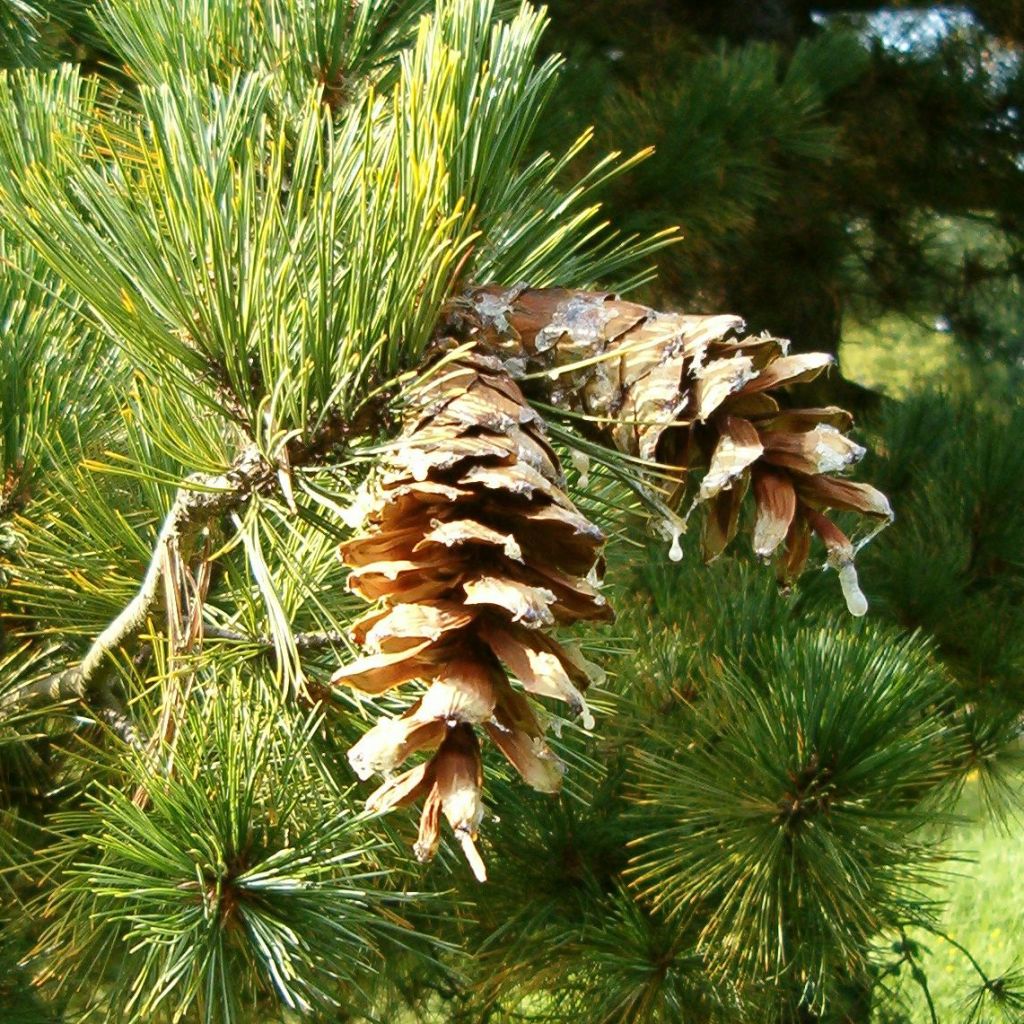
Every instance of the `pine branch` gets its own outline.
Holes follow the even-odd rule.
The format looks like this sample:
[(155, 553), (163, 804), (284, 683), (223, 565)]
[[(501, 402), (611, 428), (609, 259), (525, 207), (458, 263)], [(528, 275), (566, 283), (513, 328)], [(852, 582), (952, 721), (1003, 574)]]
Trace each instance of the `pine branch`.
[[(127, 714), (114, 708), (110, 683), (111, 655), (139, 633), (160, 596), (169, 548), (175, 547), (186, 560), (195, 536), (203, 528), (244, 503), (251, 495), (275, 486), (280, 479), (279, 467), (269, 464), (255, 445), (247, 445), (224, 474), (191, 474), (177, 494), (161, 528), (145, 575), (136, 595), (93, 641), (80, 663), (26, 685), (0, 699), (0, 717), (41, 706), (75, 700), (91, 703), (127, 742), (134, 743), (134, 731)], [(351, 423), (336, 414), (326, 415), (320, 427), (307, 439), (295, 439), (288, 445), (287, 464), (296, 467), (320, 462), (355, 430), (372, 429), (378, 409), (371, 401), (360, 408)], [(300, 633), (294, 638), (297, 651), (313, 651), (344, 642), (339, 633)], [(243, 638), (236, 638), (273, 645), (269, 637)]]
[(78, 665), (39, 680), (8, 695), (0, 704), (0, 715), (46, 703), (57, 703), (74, 699), (86, 700), (109, 689), (107, 683), (109, 659), (123, 644), (138, 633), (158, 598), (166, 564), (166, 551), (173, 544), (187, 551), (192, 538), (200, 529), (228, 511), (237, 507), (258, 490), (267, 486), (275, 479), (275, 471), (265, 461), (255, 447), (248, 447), (239, 455), (226, 473), (218, 475), (193, 474), (179, 491), (163, 523), (143, 581), (136, 595), (96, 638)]
[(95, 708), (99, 719), (118, 735), (125, 744), (135, 749), (143, 750), (143, 743), (130, 714), (109, 684), (105, 682), (99, 689), (95, 699)]
[[(330, 630), (322, 632), (296, 632), (293, 637), (296, 649), (300, 652), (312, 652), (346, 644), (344, 634), (337, 631)], [(202, 634), (207, 638), (225, 640), (256, 645), (269, 650), (274, 648), (274, 639), (268, 635), (247, 635), (227, 628), (205, 623)]]

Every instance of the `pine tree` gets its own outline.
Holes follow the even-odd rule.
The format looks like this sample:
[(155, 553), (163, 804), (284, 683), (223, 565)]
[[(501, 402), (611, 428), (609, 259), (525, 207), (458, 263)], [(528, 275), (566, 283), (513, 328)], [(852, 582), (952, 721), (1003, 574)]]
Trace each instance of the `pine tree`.
[[(527, 5), (502, 14), (490, 0), (107, 1), (48, 12), (14, 1), (1, 9), (18, 31), (0, 74), (0, 473), (0, 687), (6, 1020), (551, 1020), (622, 1021), (865, 1020), (902, 967), (921, 973), (908, 928), (932, 928), (940, 852), (927, 841), (970, 770), (1004, 780), (1019, 704), (951, 660), (956, 631), (885, 579), (888, 561), (917, 557), (900, 539), (866, 549), (887, 623), (857, 624), (865, 609), (852, 558), (892, 513), (883, 492), (844, 475), (865, 452), (841, 408), (800, 408), (800, 387), (827, 368), (829, 357), (788, 354), (783, 339), (746, 333), (739, 317), (659, 312), (621, 297), (650, 279), (649, 258), (674, 239), (670, 230), (620, 238), (603, 222), (597, 197), (648, 155), (602, 158), (578, 174), (590, 133), (549, 156), (534, 146), (558, 80), (559, 59), (538, 57), (545, 16)], [(1013, 604), (1017, 590), (991, 595), (1020, 477), (998, 454), (999, 418), (974, 424), (976, 450), (993, 453), (973, 483), (998, 523), (975, 537), (978, 573), (953, 573), (966, 623)], [(875, 462), (884, 486), (917, 501), (948, 482), (935, 463)], [(888, 453), (901, 431), (927, 448), (934, 405), (923, 402), (874, 428)], [(979, 678), (1000, 655), (1005, 682), (1020, 663), (994, 627)], [(1017, 998), (1014, 978), (985, 978), (977, 1006)], [(836, 571), (800, 590), (792, 588), (808, 562)], [(935, 559), (936, 593), (952, 575)], [(86, 48), (83, 65), (54, 62)]]

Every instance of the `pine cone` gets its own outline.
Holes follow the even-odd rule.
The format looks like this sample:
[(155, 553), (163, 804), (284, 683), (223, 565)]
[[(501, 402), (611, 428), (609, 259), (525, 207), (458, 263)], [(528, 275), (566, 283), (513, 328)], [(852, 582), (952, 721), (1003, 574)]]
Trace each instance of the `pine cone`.
[(603, 536), (573, 505), (544, 429), (513, 377), (525, 378), (548, 403), (585, 414), (604, 442), (627, 454), (667, 466), (677, 481), (669, 502), (676, 508), (692, 494), (680, 527), (696, 508), (707, 505), (703, 536), (705, 558), (716, 558), (738, 533), (742, 500), (753, 481), (752, 545), (759, 557), (776, 557), (780, 581), (798, 577), (808, 557), (812, 532), (821, 538), (854, 614), (867, 610), (853, 567), (854, 545), (823, 512), (826, 508), (859, 512), (885, 524), (893, 517), (886, 497), (870, 486), (836, 477), (865, 453), (843, 434), (853, 422), (841, 408), (783, 409), (769, 392), (815, 378), (832, 360), (824, 354), (787, 355), (788, 342), (767, 336), (743, 337), (740, 318), (660, 313), (605, 293), (485, 286), (452, 303), (439, 329), (436, 364), (417, 388), (400, 437), (384, 457), (384, 470), (366, 497), (366, 535), (340, 545), (353, 592), (382, 605), (356, 624), (353, 635), (372, 652), (335, 673), (334, 679), (375, 695), (414, 679), (429, 683), (425, 692), (400, 718), (380, 720), (349, 752), (359, 777), (391, 773), (417, 751), (436, 751), (430, 759), (386, 782), (369, 798), (368, 807), (382, 811), (424, 798), (416, 854), (428, 860), (437, 848), (441, 815), (449, 821), (479, 879), (486, 873), (474, 843), (481, 818), (482, 765), (476, 727), (480, 726), (531, 786), (546, 793), (559, 790), (563, 771), (530, 704), (509, 681), (510, 672), (530, 694), (563, 700), (588, 729), (593, 725), (583, 694), (596, 669), (545, 631), (557, 624), (612, 618), (596, 587)]
[(558, 458), (546, 440), (542, 423), (498, 358), (476, 353), (441, 360), (418, 388), (400, 437), (383, 459), (384, 471), (372, 486), (364, 536), (341, 544), (341, 557), (350, 568), (349, 589), (382, 605), (355, 624), (354, 637), (372, 652), (335, 673), (333, 680), (375, 695), (414, 679), (429, 683), (425, 692), (401, 717), (382, 719), (349, 751), (350, 762), (361, 779), (378, 772), (388, 775), (417, 751), (436, 750), (430, 759), (383, 784), (367, 801), (370, 809), (385, 810), (424, 798), (416, 855), (428, 860), (437, 848), (442, 813), (456, 834), (478, 879), (486, 872), (474, 844), (481, 817), (482, 766), (476, 727), (481, 727), (531, 787), (546, 793), (559, 790), (564, 767), (545, 742), (543, 729), (529, 702), (508, 680), (511, 671), (529, 694), (562, 699), (588, 729), (593, 723), (583, 695), (595, 668), (544, 631), (557, 624), (610, 619), (613, 614), (596, 587), (602, 531), (579, 513), (566, 493)]
[[(770, 392), (813, 379), (833, 361), (826, 353), (788, 355), (788, 341), (767, 336), (743, 337), (743, 320), (729, 315), (701, 316), (658, 312), (607, 293), (487, 285), (452, 303), (445, 329), (500, 359), (515, 377), (530, 376), (532, 389), (551, 404), (591, 416), (604, 440), (622, 452), (672, 468), (678, 482), (669, 502), (678, 509), (687, 493), (692, 495), (681, 525), (698, 506), (707, 504), (702, 540), (705, 559), (714, 560), (737, 535), (744, 495), (753, 481), (752, 545), (758, 557), (776, 557), (779, 580), (786, 585), (799, 576), (807, 561), (812, 531), (825, 543), (829, 564), (836, 568), (851, 612), (863, 615), (867, 606), (855, 579), (853, 543), (822, 512), (827, 509), (854, 511), (876, 520), (879, 529), (893, 519), (888, 499), (873, 487), (832, 476), (859, 461), (865, 450), (845, 436), (853, 420), (842, 408), (782, 409)], [(689, 482), (702, 469), (699, 484)], [(674, 543), (673, 557), (682, 556)]]

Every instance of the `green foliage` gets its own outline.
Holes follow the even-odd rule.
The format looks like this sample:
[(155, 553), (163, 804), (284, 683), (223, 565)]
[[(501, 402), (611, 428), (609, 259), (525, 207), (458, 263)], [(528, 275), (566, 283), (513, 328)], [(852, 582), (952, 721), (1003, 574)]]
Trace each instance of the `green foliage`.
[(669, 82), (654, 92), (632, 91), (612, 96), (603, 123), (613, 138), (650, 138), (657, 151), (629, 180), (630, 223), (660, 224), (677, 218), (687, 241), (685, 263), (692, 278), (668, 277), (667, 285), (685, 294), (700, 285), (702, 260), (721, 257), (752, 228), (761, 212), (783, 196), (789, 167), (827, 166), (841, 152), (840, 131), (825, 118), (825, 103), (830, 93), (840, 91), (863, 74), (867, 56), (852, 35), (828, 34), (800, 44), (788, 61), (773, 47), (753, 44), (742, 49), (720, 51), (682, 64)]
[(320, 713), (298, 715), (278, 703), (260, 678), (218, 677), (215, 695), (190, 701), (165, 747), (156, 752), (157, 763), (174, 759), (172, 776), (146, 758), (132, 758), (117, 785), (97, 781), (80, 809), (56, 815), (51, 824), (60, 839), (50, 854), (63, 868), (46, 910), (56, 923), (40, 938), (39, 951), (66, 961), (80, 974), (74, 985), (87, 1006), (96, 996), (97, 971), (105, 980), (104, 1002), (117, 1006), (123, 1020), (177, 1018), (191, 1009), (201, 1021), (248, 1020), (252, 1003), (265, 1001), (272, 989), (285, 1005), (298, 1009), (335, 1004), (340, 984), (350, 987), (378, 965), (385, 946), (401, 935), (400, 919), (381, 908), (401, 899), (381, 882), (380, 839), (374, 841), (330, 771), (317, 761), (315, 737), (322, 725)]
[(35, 21), (42, 17), (41, 12), (31, 5), (20, 0), (6, 0), (0, 8), (0, 39), (4, 40), (0, 51), (0, 66), (7, 66), (25, 63), (33, 58), (40, 41), (36, 29)]
[(598, 141), (657, 143), (657, 153), (628, 183), (612, 191), (609, 214), (621, 226), (681, 223), (686, 243), (660, 255), (660, 294), (682, 307), (733, 310), (758, 329), (791, 337), (797, 346), (837, 351), (852, 319), (862, 324), (890, 314), (950, 323), (954, 340), (980, 359), (1016, 359), (1020, 301), (1021, 197), (1020, 21), (1011, 4), (907, 5), (819, 3), (812, 9), (794, 1), (709, 4), (685, 0), (670, 4), (632, 0), (578, 4), (553, 0), (553, 46), (567, 53), (572, 71), (549, 137), (564, 137), (582, 124), (596, 123)]
[(25, 0), (4, 0), (0, 5), (0, 68), (30, 64), (46, 65), (51, 55), (48, 48), (44, 46), (46, 11), (43, 5)]
[[(4, 601), (13, 649), (3, 660), (4, 751), (27, 752), (35, 729), (46, 749), (30, 801), (23, 785), (5, 789), (4, 835), (12, 872), (11, 900), (28, 926), (9, 931), (14, 957), (30, 964), (53, 1008), (101, 1019), (248, 1020), (252, 1014), (370, 1015), (421, 1002), (397, 977), (457, 978), (424, 937), (446, 932), (397, 871), (386, 827), (357, 815), (344, 753), (369, 716), (361, 701), (325, 690), (358, 608), (334, 551), (354, 492), (372, 464), (446, 300), (467, 281), (485, 278), (580, 285), (637, 274), (636, 264), (666, 239), (620, 241), (601, 223), (595, 192), (636, 160), (604, 159), (569, 190), (560, 181), (588, 141), (585, 135), (554, 157), (528, 149), (556, 80), (558, 60), (535, 61), (543, 17), (528, 7), (498, 23), (491, 3), (460, 0), (419, 21), (420, 3), (179, 4), (110, 2), (97, 6), (97, 32), (130, 76), (119, 88), (70, 68), (0, 72), (0, 220), (3, 224), (2, 312), (16, 345), (4, 348), (3, 468), (13, 483), (0, 518), (17, 542)], [(42, 702), (46, 720), (9, 713), (24, 693), (53, 694), (70, 660), (129, 606), (156, 559), (166, 582), (148, 620), (102, 666), (87, 701)], [(160, 533), (183, 488), (223, 487), (225, 471), (251, 450), (280, 472), (236, 508), (188, 536)], [(316, 443), (317, 459), (291, 466), (288, 454)], [(4, 761), (4, 773), (27, 781), (31, 766)], [(566, 756), (588, 765), (577, 736)], [(449, 888), (447, 864), (431, 880)]]
[(741, 664), (727, 667), (697, 703), (690, 742), (681, 747), (674, 732), (653, 730), (654, 745), (637, 756), (635, 785), (642, 809), (632, 878), (646, 897), (671, 916), (705, 915), (699, 946), (715, 966), (751, 976), (776, 976), (815, 996), (835, 974), (859, 969), (868, 942), (882, 927), (925, 912), (920, 888), (928, 879), (929, 850), (912, 835), (928, 820), (923, 799), (946, 779), (956, 743), (936, 710), (949, 698), (943, 680), (921, 642), (867, 634), (858, 638), (808, 630), (767, 643)]
[[(624, 888), (605, 894), (595, 887), (582, 894), (601, 911), (589, 915), (580, 926), (533, 928), (534, 954), (519, 957), (513, 969), (529, 979), (521, 988), (545, 987), (550, 991), (548, 1015), (526, 1019), (568, 1020), (579, 1018), (601, 1024), (683, 1020), (696, 1022), (726, 1020), (741, 1006), (739, 999), (723, 1005), (723, 995), (709, 976), (705, 959), (693, 944), (693, 935), (645, 908)], [(500, 966), (491, 964), (499, 982), (514, 990), (515, 980), (502, 974)]]
[[(697, 574), (681, 571), (658, 544), (623, 578), (618, 635), (632, 639), (610, 685), (620, 695), (608, 711), (615, 735), (597, 754), (604, 768), (576, 802), (552, 802), (510, 790), (499, 795), (504, 823), (491, 828), (496, 864), (480, 920), (485, 956), (476, 973), (486, 1006), (501, 1006), (497, 1019), (563, 1020), (593, 1012), (608, 1020), (675, 1021), (683, 1004), (694, 1020), (833, 1018), (897, 1010), (887, 979), (892, 965), (873, 945), (878, 934), (934, 919), (948, 875), (943, 814), (966, 773), (982, 766), (981, 786), (1011, 777), (1018, 740), (1009, 720), (981, 711), (935, 643), (886, 626), (854, 629), (836, 615), (839, 598), (824, 578), (784, 597), (746, 560), (723, 560)], [(987, 413), (926, 395), (889, 410), (880, 431), (888, 463), (875, 472), (898, 497), (929, 478), (928, 460), (956, 459), (949, 473), (966, 477), (968, 496), (993, 491), (963, 469), (987, 464), (971, 440)], [(920, 564), (904, 565), (873, 552), (864, 561), (865, 586), (883, 616), (893, 614), (884, 597), (900, 570), (912, 582), (936, 555), (905, 538)], [(1019, 507), (1004, 507), (998, 520), (1004, 543), (1020, 524)], [(995, 610), (1010, 615), (1016, 602), (1005, 597)], [(930, 972), (915, 959), (913, 968), (927, 986)], [(942, 508), (934, 501), (920, 506), (932, 516)]]
[(879, 612), (905, 627), (927, 630), (936, 640), (944, 661), (954, 675), (958, 702), (970, 740), (971, 753), (962, 767), (981, 772), (983, 787), (994, 807), (1007, 803), (1020, 762), (1018, 732), (1024, 647), (1022, 604), (1024, 573), (1019, 554), (1024, 527), (1019, 510), (1024, 507), (1024, 466), (1019, 448), (1010, 441), (1024, 426), (1019, 403), (999, 401), (1002, 392), (996, 390), (983, 401), (925, 390), (900, 404), (890, 406), (875, 425), (880, 441), (874, 475), (891, 495), (901, 526), (897, 537), (880, 538), (877, 549), (865, 551), (864, 573), (877, 579), (874, 597)]
[(105, 0), (95, 13), (99, 30), (136, 82), (157, 86), (182, 71), (201, 89), (230, 90), (239, 71), (266, 79), (282, 117), (300, 113), (313, 86), (320, 86), (320, 97), (329, 108), (344, 108), (374, 79), (379, 87), (395, 77), (398, 53), (414, 38), (418, 18), (430, 8), (426, 0), (374, 0), (359, 4), (338, 3), (333, 0), (271, 0), (265, 3), (235, 3), (225, 0), (197, 5), (188, 2)]
[(1018, 512), (1024, 501), (1024, 454), (1005, 440), (1024, 428), (1020, 407), (977, 409), (961, 399), (926, 393), (891, 411), (880, 429), (890, 456), (878, 471), (896, 497), (895, 505), (904, 525), (897, 540), (885, 539), (866, 559), (889, 570), (879, 584), (878, 598), (888, 615), (910, 627), (925, 627), (939, 637), (947, 658), (954, 662), (963, 681), (982, 692), (994, 682), (1005, 696), (1024, 663), (1019, 645), (1024, 621), (1018, 617), (1024, 566), (1018, 554), (1023, 539)]
[[(881, 624), (854, 629), (824, 574), (786, 596), (742, 556), (697, 570), (635, 540), (642, 517), (666, 512), (626, 460), (602, 461), (582, 422), (551, 427), (556, 443), (593, 457), (567, 473), (582, 507), (614, 535), (608, 558), (621, 619), (610, 636), (579, 635), (614, 671), (594, 701), (601, 739), (570, 726), (553, 745), (572, 771), (560, 798), (532, 794), (495, 763), (488, 797), (502, 812), (483, 827), (492, 879), (481, 891), (447, 849), (422, 871), (407, 863), (390, 834), (413, 826), (363, 817), (344, 753), (372, 714), (362, 699), (327, 688), (360, 607), (335, 554), (351, 505), (402, 408), (444, 302), (474, 281), (610, 287), (635, 285), (669, 234), (621, 238), (608, 229), (596, 198), (606, 189), (622, 223), (647, 232), (681, 220), (690, 242), (675, 251), (662, 287), (713, 301), (763, 288), (809, 304), (839, 281), (905, 299), (890, 273), (899, 242), (935, 234), (927, 194), (889, 238), (876, 191), (858, 189), (887, 173), (862, 120), (845, 107), (879, 57), (835, 27), (784, 52), (774, 45), (712, 46), (688, 32), (679, 52), (574, 55), (569, 97), (555, 100), (561, 60), (538, 55), (545, 16), (525, 5), (500, 22), (490, 0), (268, 0), (258, 3), (103, 0), (86, 34), (79, 3), (45, 13), (20, 2), (1, 5), (0, 63), (46, 66), (84, 37), (110, 57), (103, 81), (82, 69), (0, 71), (0, 562), (5, 649), (0, 652), (0, 825), (6, 905), (0, 998), (12, 1019), (325, 1020), (712, 1022), (861, 1019), (884, 1002), (888, 967), (921, 970), (918, 954), (879, 952), (879, 937), (932, 921), (946, 853), (942, 803), (975, 768), (994, 794), (1013, 776), (1019, 742), (1022, 577), (1020, 416), (1011, 393), (982, 402), (929, 393), (886, 408), (867, 429), (883, 450), (867, 474), (892, 494), (901, 524), (860, 556), (862, 579)], [(17, 696), (49, 688), (131, 601), (156, 557), (170, 582), (93, 682), (88, 702), (52, 697), (22, 713)], [(157, 538), (180, 493), (215, 493), (252, 451), (269, 470), (245, 500), (170, 544)], [(589, 138), (574, 107), (618, 150), (660, 145), (651, 159), (609, 157), (583, 168)], [(968, 233), (960, 221), (933, 251), (948, 269)], [(1009, 973), (992, 977), (978, 1008), (1018, 986)], [(642, 88), (616, 95), (614, 64)]]
[[(116, 392), (125, 370), (86, 321), (81, 300), (14, 231), (0, 228), (0, 499), (0, 586), (7, 589), (24, 543), (24, 525), (15, 518), (33, 501), (41, 498), (51, 489), (50, 475), (70, 452), (93, 450), (107, 435), (109, 421), (116, 408)], [(69, 68), (46, 74), (16, 74), (0, 79), (0, 94), (11, 115), (0, 124), (0, 151), (13, 168), (55, 161), (58, 150), (70, 143), (71, 126), (80, 111), (95, 101), (96, 87)], [(6, 595), (0, 595), (0, 611), (6, 611)]]
[(5, 1013), (5, 1019), (13, 1024), (61, 1024), (61, 1014), (59, 1010), (46, 1005), (33, 988), (30, 972), (18, 962), (20, 947), (12, 939), (12, 933), (16, 930), (6, 922), (7, 927), (0, 942), (0, 963), (2, 970), (0, 985), (0, 997)]
[(19, 564), (10, 591), (11, 599), (31, 609), (31, 618), (38, 631), (57, 633), (65, 638), (95, 636), (130, 600), (150, 558), (159, 523), (167, 511), (170, 501), (167, 487), (148, 490), (130, 481), (115, 489), (86, 463), (75, 460), (71, 450), (56, 450), (68, 460), (48, 476), (50, 492), (32, 503), (17, 524), (21, 540)]
[(494, 850), (488, 892), (461, 931), (481, 953), (465, 1018), (488, 1011), (498, 1020), (703, 1021), (841, 1019), (885, 999), (874, 944), (878, 933), (934, 919), (946, 870), (940, 830), (970, 752), (952, 686), (930, 642), (889, 627), (854, 627), (836, 615), (837, 594), (779, 595), (751, 563), (723, 560), (697, 574), (668, 561), (660, 543), (620, 573), (618, 632), (629, 652), (615, 662), (594, 761), (573, 797), (551, 800), (510, 786), (494, 793), (502, 816), (485, 833)]
[(56, 65), (59, 61), (71, 59), (80, 60), (91, 53), (99, 43), (90, 21), (90, 12), (96, 0), (48, 0), (44, 3), (37, 0), (1, 0), (0, 5), (0, 68), (21, 67), (47, 68)]
[[(6, 342), (0, 350), (0, 474), (4, 480), (0, 502), (0, 516), (24, 505), (41, 476), (51, 467), (53, 448), (71, 444), (87, 445), (89, 432), (95, 433), (110, 407), (110, 392), (101, 385), (115, 375), (117, 366), (92, 332), (82, 330), (79, 302), (44, 268), (33, 252), (0, 230), (0, 328)], [(75, 386), (79, 373), (93, 378), (98, 386), (83, 393)]]
[[(9, 230), (0, 230), (0, 331), (5, 339), (0, 354), (0, 469), (4, 478), (0, 514), (21, 502), (31, 490), (34, 476), (46, 466), (47, 447), (68, 442), (80, 431), (95, 431), (105, 415), (103, 381), (113, 375), (114, 366), (93, 332), (84, 327), (80, 298), (45, 268), (39, 256)], [(11, 114), (0, 125), (0, 149), (13, 173), (34, 162), (52, 162), (67, 139), (75, 113), (92, 105), (97, 90), (69, 68), (54, 73), (0, 77), (0, 101)], [(78, 373), (98, 384), (89, 390), (74, 387)]]
[[(192, 417), (204, 409), (254, 432), (267, 454), (329, 413), (348, 418), (379, 389), (419, 361), (441, 306), (460, 274), (581, 285), (636, 260), (652, 246), (603, 241), (590, 195), (612, 171), (605, 161), (571, 193), (563, 194), (553, 183), (568, 159), (540, 158), (521, 169), (526, 144), (549, 92), (556, 64), (531, 65), (541, 18), (526, 9), (510, 24), (489, 33), (490, 7), (454, 4), (423, 25), (388, 99), (369, 92), (332, 125), (311, 91), (284, 132), (270, 119), (270, 79), (256, 74), (210, 85), (164, 63), (151, 68), (161, 82), (139, 87), (139, 114), (109, 110), (79, 145), (24, 168), (23, 180), (0, 194), (0, 209), (31, 240), (49, 266), (83, 298), (98, 322), (154, 384), (189, 396), (181, 412)], [(17, 105), (8, 99), (0, 115), (16, 126)], [(507, 219), (521, 207), (533, 212), (510, 227)]]

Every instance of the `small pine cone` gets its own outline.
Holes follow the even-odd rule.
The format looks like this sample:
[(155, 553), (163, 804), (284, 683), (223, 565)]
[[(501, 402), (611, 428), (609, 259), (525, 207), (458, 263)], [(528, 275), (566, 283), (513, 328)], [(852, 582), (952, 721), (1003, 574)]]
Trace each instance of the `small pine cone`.
[(486, 873), (474, 844), (481, 815), (482, 768), (476, 727), (481, 727), (531, 787), (549, 793), (559, 790), (564, 767), (545, 742), (543, 729), (528, 700), (510, 684), (510, 672), (528, 693), (563, 700), (588, 729), (594, 724), (583, 696), (595, 669), (546, 631), (557, 624), (610, 620), (611, 610), (592, 581), (601, 568), (602, 532), (579, 513), (566, 493), (559, 460), (545, 438), (543, 425), (499, 359), (482, 354), (456, 354), (437, 363), (414, 396), (401, 435), (382, 460), (384, 468), (370, 491), (362, 536), (340, 545), (341, 558), (351, 569), (348, 588), (379, 605), (353, 627), (354, 638), (370, 653), (335, 673), (333, 680), (375, 695), (414, 679), (428, 686), (401, 717), (381, 719), (348, 753), (359, 777), (394, 773), (414, 752), (434, 751), (430, 759), (388, 781), (369, 798), (368, 807), (381, 811), (424, 798), (416, 856), (428, 860), (437, 848), (441, 815), (449, 821), (478, 879)]
[(845, 436), (853, 418), (841, 408), (783, 409), (770, 392), (813, 379), (833, 361), (826, 353), (788, 355), (788, 342), (768, 336), (742, 337), (743, 320), (729, 315), (701, 316), (658, 312), (605, 293), (488, 285), (452, 303), (444, 328), (501, 359), (515, 377), (532, 374), (531, 386), (551, 404), (585, 414), (598, 424), (602, 439), (624, 453), (674, 468), (678, 482), (669, 502), (676, 508), (691, 494), (683, 522), (699, 505), (707, 506), (701, 543), (708, 562), (718, 556), (737, 534), (743, 498), (753, 482), (752, 544), (759, 558), (776, 558), (780, 581), (787, 584), (800, 575), (808, 558), (812, 531), (825, 543), (828, 563), (837, 570), (851, 613), (863, 614), (867, 605), (857, 583), (851, 542), (822, 512), (827, 509), (854, 511), (876, 520), (878, 530), (893, 519), (888, 499), (875, 488), (834, 476), (859, 461), (865, 450)]

